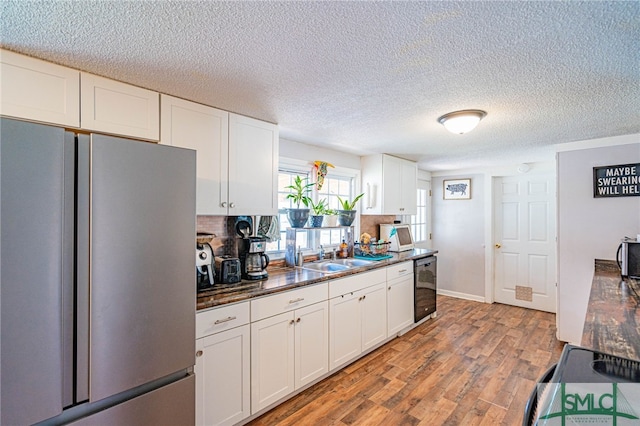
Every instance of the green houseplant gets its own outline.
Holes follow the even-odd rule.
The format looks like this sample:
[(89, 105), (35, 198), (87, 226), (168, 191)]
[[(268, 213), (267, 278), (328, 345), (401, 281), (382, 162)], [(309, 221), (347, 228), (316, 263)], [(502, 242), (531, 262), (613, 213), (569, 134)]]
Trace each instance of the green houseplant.
[(338, 213), (338, 222), (340, 226), (350, 226), (355, 218), (356, 213), (355, 206), (358, 201), (363, 197), (364, 193), (361, 193), (352, 200), (350, 201), (347, 199), (342, 199), (339, 195), (338, 197), (339, 203), (342, 209), (337, 211)]
[(287, 209), (288, 220), (293, 228), (302, 228), (308, 220), (310, 208), (300, 208), (300, 203), (307, 207), (312, 200), (309, 196), (310, 189), (313, 185), (313, 183), (309, 183), (307, 178), (303, 179), (299, 176), (296, 176), (292, 185), (287, 186), (286, 189), (290, 189), (291, 191), (286, 198), (291, 199), (296, 206), (296, 208), (291, 208)]
[(333, 209), (326, 209), (324, 213), (324, 217), (323, 226), (328, 227), (333, 227), (337, 226), (338, 214), (337, 210)]
[(309, 203), (312, 213), (310, 219), (311, 227), (321, 227), (323, 222), (324, 215), (327, 208), (326, 199), (322, 199), (315, 203), (310, 199)]

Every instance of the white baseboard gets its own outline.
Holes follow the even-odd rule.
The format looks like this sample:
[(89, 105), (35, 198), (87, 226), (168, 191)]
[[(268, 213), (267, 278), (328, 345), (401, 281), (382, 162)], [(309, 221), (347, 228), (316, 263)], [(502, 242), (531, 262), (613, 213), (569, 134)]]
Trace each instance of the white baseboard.
[(462, 299), (475, 301), (484, 303), (486, 301), (485, 300), (484, 296), (480, 296), (447, 290), (442, 289), (438, 289), (436, 294), (443, 295)]

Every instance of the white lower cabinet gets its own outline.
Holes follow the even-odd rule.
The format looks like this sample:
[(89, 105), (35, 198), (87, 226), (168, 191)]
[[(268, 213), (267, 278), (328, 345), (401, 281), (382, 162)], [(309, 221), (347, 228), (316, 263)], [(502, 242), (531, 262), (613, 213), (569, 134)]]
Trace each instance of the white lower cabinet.
[(414, 320), (414, 285), (413, 262), (405, 262), (387, 268), (387, 326), (388, 336), (392, 336), (413, 324)]
[(196, 356), (195, 372), (196, 378), (196, 425), (233, 425), (250, 416), (250, 345), (249, 302), (239, 304), (203, 312), (196, 315)]
[(278, 293), (244, 302), (200, 312), (196, 315), (196, 421), (198, 425), (230, 425), (237, 424), (333, 371), (360, 357), (365, 352), (379, 345), (413, 323), (413, 268), (411, 261)]
[(328, 301), (324, 301), (295, 311), (295, 370), (295, 390), (313, 381), (328, 372), (328, 328), (329, 314)]
[(381, 283), (374, 286), (369, 287), (363, 290), (361, 305), (362, 329), (362, 351), (365, 351), (375, 346), (385, 340), (387, 336), (387, 324), (386, 317), (387, 305), (385, 283)]
[(330, 283), (329, 320), (329, 369), (333, 370), (356, 358), (363, 352), (384, 341), (387, 336), (387, 323), (386, 314), (387, 306), (385, 286), (386, 282), (386, 274), (384, 268), (374, 271), (355, 275), (351, 277), (335, 280)]
[(251, 406), (253, 414), (272, 404), (303, 386), (322, 376), (328, 372), (328, 319), (327, 284), (323, 283), (311, 287), (278, 294), (253, 301), (251, 306), (252, 318), (251, 331)]
[(294, 391), (294, 334), (294, 312), (288, 312), (259, 321), (251, 324), (251, 386), (252, 414)]

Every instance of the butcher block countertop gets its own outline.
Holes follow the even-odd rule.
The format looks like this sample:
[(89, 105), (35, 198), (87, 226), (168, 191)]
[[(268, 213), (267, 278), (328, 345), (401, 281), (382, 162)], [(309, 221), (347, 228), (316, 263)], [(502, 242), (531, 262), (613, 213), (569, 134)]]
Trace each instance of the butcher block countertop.
[(595, 260), (595, 271), (586, 315), (581, 344), (584, 347), (620, 357), (636, 360), (640, 360), (640, 281), (632, 278), (621, 278), (619, 269), (615, 261)]
[(413, 249), (415, 250), (398, 253), (391, 253), (393, 258), (377, 261), (370, 265), (330, 274), (324, 274), (295, 267), (284, 267), (268, 268), (269, 276), (268, 280), (254, 281), (243, 280), (236, 284), (216, 284), (211, 290), (198, 293), (196, 309), (201, 310), (246, 300), (321, 282), (331, 280), (406, 261), (427, 257), (436, 254), (437, 250), (421, 249)]

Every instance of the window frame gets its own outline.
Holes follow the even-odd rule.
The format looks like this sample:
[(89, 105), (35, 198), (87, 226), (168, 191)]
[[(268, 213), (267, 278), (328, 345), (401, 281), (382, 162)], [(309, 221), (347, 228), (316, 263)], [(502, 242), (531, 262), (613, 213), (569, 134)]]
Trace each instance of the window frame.
[[(427, 180), (419, 179), (418, 178), (416, 191), (417, 207), (417, 215), (410, 215), (409, 222), (411, 224), (414, 241), (415, 244), (430, 246), (431, 234), (430, 228), (431, 194), (431, 182)], [(424, 235), (424, 239), (418, 239), (418, 233), (415, 231), (417, 226), (421, 227)], [(417, 222), (421, 207), (424, 208), (424, 217), (420, 219), (425, 221), (418, 221)], [(424, 206), (420, 201), (420, 191), (425, 191)]]
[[(308, 162), (292, 159), (286, 159), (280, 158), (279, 166), (277, 171), (278, 175), (282, 172), (286, 173), (302, 175), (307, 175), (312, 182), (315, 182), (315, 167)], [(351, 198), (361, 192), (360, 181), (360, 170), (337, 166), (329, 169), (330, 178), (345, 179), (350, 179), (350, 184)], [(284, 258), (286, 250), (286, 231), (281, 220), (280, 221), (281, 228), (280, 232), (281, 237), (278, 250), (268, 249), (266, 251), (271, 258), (276, 259), (280, 259)], [(319, 251), (315, 246), (319, 245), (315, 240), (316, 236), (312, 233), (306, 248), (302, 248), (303, 254), (313, 254)], [(353, 225), (355, 235), (359, 235), (360, 221), (360, 209), (357, 209), (356, 218)], [(310, 196), (316, 203), (318, 200), (318, 192), (314, 186), (311, 192)], [(279, 219), (286, 214), (286, 208), (281, 208), (278, 205), (278, 211)], [(323, 245), (324, 249), (328, 251), (333, 247), (337, 247), (339, 242), (333, 244)], [(282, 192), (278, 188), (279, 195)], [(268, 243), (267, 248), (268, 246), (274, 243)]]

